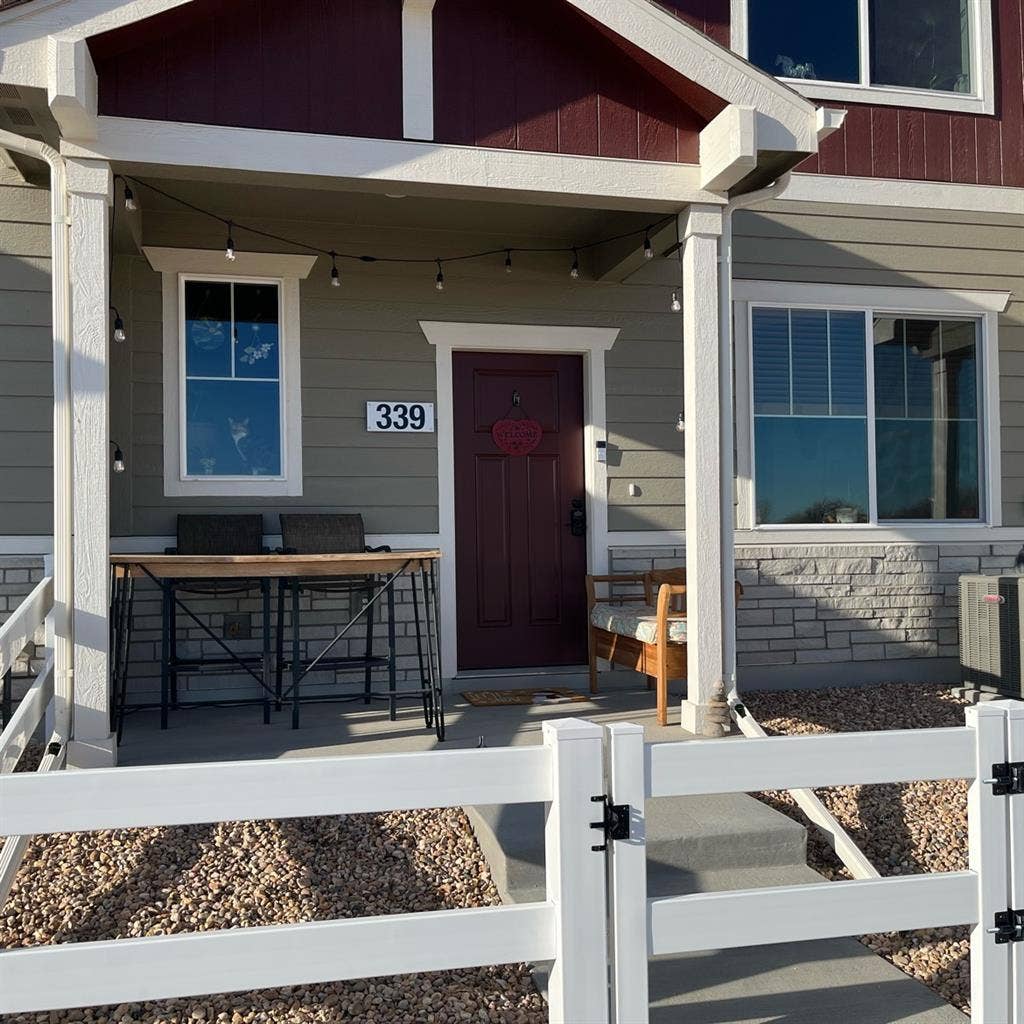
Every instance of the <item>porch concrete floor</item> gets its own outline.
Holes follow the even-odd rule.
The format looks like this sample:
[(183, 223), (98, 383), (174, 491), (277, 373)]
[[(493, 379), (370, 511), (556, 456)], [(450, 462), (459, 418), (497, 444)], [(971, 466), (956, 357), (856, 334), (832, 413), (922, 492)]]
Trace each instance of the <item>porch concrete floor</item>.
[[(439, 745), (433, 731), (425, 729), (420, 705), (408, 699), (400, 705), (397, 722), (389, 721), (386, 706), (378, 702), (368, 709), (360, 703), (306, 703), (302, 708), (299, 730), (290, 729), (290, 708), (272, 713), (271, 724), (263, 725), (261, 707), (184, 709), (171, 713), (169, 728), (161, 732), (157, 711), (136, 712), (127, 717), (118, 756), (119, 765), (167, 764), (291, 757), (331, 756), (477, 747), (481, 737), (487, 746), (540, 744), (544, 720), (575, 717), (597, 722), (630, 721), (643, 725), (648, 742), (677, 741), (694, 737), (679, 727), (678, 694), (669, 703), (669, 727), (657, 726), (655, 696), (636, 673), (615, 671), (601, 675), (599, 694), (589, 697), (586, 672), (479, 676), (445, 681), (447, 739)], [(546, 687), (568, 687), (590, 698), (584, 703), (530, 706), (473, 707), (460, 695), (464, 690)]]

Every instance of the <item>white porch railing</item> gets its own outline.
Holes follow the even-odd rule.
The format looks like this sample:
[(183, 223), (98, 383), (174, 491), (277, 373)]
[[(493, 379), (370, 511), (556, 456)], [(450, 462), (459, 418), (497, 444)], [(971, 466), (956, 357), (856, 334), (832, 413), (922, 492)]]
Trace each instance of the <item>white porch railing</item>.
[(602, 730), (591, 723), (565, 720), (545, 723), (543, 746), (385, 755), (59, 772), (46, 777), (26, 774), (0, 776), (0, 830), (28, 834), (489, 804), (547, 802), (545, 842), (547, 900), (524, 905), (405, 914), (0, 951), (0, 1014), (148, 1000), (526, 961), (554, 961), (549, 984), (550, 1021), (601, 1024), (607, 1021), (605, 858), (594, 850), (594, 796), (602, 792)]
[[(25, 694), (0, 735), (0, 775), (13, 772), (31, 738), (47, 714), (54, 697), (54, 663), (51, 655)], [(12, 671), (14, 664), (43, 624), (53, 608), (53, 579), (46, 576), (33, 590), (0, 628), (0, 678)], [(0, 829), (0, 835), (8, 835), (0, 851), (0, 907), (5, 901), (32, 836)], [(66, 749), (66, 739), (55, 736), (36, 771), (43, 775), (63, 766)]]
[[(1010, 922), (999, 936), (996, 915), (1024, 909), (1024, 795), (995, 795), (995, 767), (1024, 761), (1024, 703), (1003, 700), (967, 709), (967, 728), (760, 738), (755, 742), (717, 740), (645, 745), (641, 727), (624, 723), (610, 725), (611, 802), (630, 807), (630, 838), (611, 844), (614, 1019), (635, 1024), (648, 1021), (647, 958), (653, 956), (870, 933), (971, 925), (972, 1008), (975, 1021), (1024, 1024), (1024, 940)], [(648, 899), (646, 877), (645, 800), (669, 796), (947, 779), (969, 779), (969, 871), (882, 878)]]

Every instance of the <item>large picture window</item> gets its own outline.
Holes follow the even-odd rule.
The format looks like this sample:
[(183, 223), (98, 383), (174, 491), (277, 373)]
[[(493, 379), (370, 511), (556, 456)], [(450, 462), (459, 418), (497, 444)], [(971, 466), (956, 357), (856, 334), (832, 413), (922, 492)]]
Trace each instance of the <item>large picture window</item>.
[(907, 92), (918, 97), (913, 105), (949, 109), (978, 109), (992, 113), (992, 39), (990, 14), (983, 0), (822, 0), (733, 0), (734, 46), (762, 70), (792, 82), (811, 96), (857, 100), (859, 91), (871, 91), (860, 99), (875, 102), (907, 102)]
[(869, 310), (832, 309), (752, 304), (750, 311), (754, 507), (755, 525), (833, 525), (917, 521), (979, 521), (984, 517), (982, 475), (981, 318), (915, 316)]

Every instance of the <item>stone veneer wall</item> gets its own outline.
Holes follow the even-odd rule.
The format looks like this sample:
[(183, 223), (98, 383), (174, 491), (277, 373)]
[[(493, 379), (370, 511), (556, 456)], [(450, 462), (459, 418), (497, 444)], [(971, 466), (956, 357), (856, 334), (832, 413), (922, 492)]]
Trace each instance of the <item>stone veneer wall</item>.
[[(933, 668), (935, 682), (958, 679), (958, 578), (962, 573), (1012, 573), (1020, 544), (953, 543), (933, 544), (896, 544), (738, 545), (736, 552), (737, 577), (746, 590), (737, 610), (737, 660), (741, 682), (783, 685), (790, 678), (795, 686), (815, 677), (819, 684), (889, 679), (893, 681), (925, 679)], [(632, 572), (683, 564), (685, 551), (680, 547), (628, 548), (610, 548), (611, 572)]]
[[(43, 557), (39, 555), (25, 556), (0, 555), (0, 622), (6, 621), (43, 577), (44, 566)], [(45, 660), (45, 631), (41, 628), (16, 663), (13, 672), (14, 683), (13, 692), (15, 698), (20, 699), (31, 680), (42, 667)]]

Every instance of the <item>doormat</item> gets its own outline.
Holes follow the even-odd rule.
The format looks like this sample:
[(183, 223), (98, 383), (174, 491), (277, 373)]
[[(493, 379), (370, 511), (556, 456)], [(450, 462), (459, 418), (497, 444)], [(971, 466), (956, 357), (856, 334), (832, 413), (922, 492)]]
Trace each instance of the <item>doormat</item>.
[(503, 690), (480, 690), (464, 691), (461, 695), (474, 707), (511, 706), (546, 705), (585, 702), (589, 701), (586, 696), (569, 688), (526, 688)]

